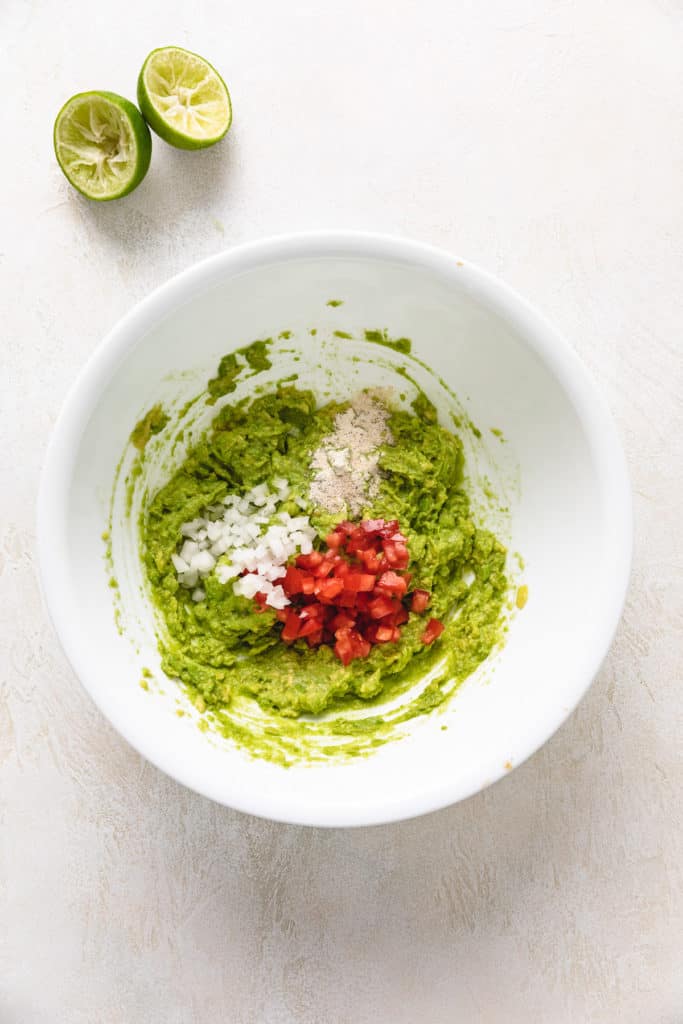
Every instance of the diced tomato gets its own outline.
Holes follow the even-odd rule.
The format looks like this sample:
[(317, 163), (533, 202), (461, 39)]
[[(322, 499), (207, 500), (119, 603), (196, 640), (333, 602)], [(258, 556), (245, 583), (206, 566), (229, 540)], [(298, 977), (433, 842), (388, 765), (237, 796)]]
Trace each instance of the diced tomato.
[(405, 569), (409, 562), (409, 555), (407, 547), (404, 543), (386, 539), (383, 543), (383, 549), (388, 563), (392, 568)]
[(320, 601), (332, 603), (345, 587), (345, 581), (338, 578), (332, 578), (317, 581), (316, 588), (316, 593)]
[[(365, 657), (371, 651), (371, 644), (361, 636), (357, 630), (351, 628), (347, 629), (340, 629), (335, 634), (337, 642), (335, 646), (335, 651), (339, 646), (341, 655), (347, 657), (349, 661), (356, 657)], [(347, 660), (344, 664), (348, 664)]]
[(355, 625), (355, 615), (350, 611), (341, 611), (332, 618), (329, 623), (330, 629), (334, 631), (351, 628)]
[(335, 563), (332, 558), (324, 558), (319, 565), (315, 567), (312, 571), (313, 576), (317, 578), (324, 578), (330, 575), (335, 565)]
[(381, 619), (386, 616), (391, 615), (398, 610), (398, 602), (391, 598), (385, 595), (381, 595), (372, 599), (369, 605), (369, 613), (372, 619)]
[(298, 639), (313, 635), (319, 631), (322, 633), (322, 628), (320, 623), (316, 617), (303, 622), (300, 627), (297, 638)]
[(382, 573), (377, 582), (377, 587), (391, 596), (403, 597), (407, 590), (407, 581), (392, 570)]
[(369, 572), (376, 573), (381, 570), (383, 553), (381, 552), (377, 552), (376, 549), (370, 548), (358, 553), (359, 559), (367, 570)]
[(285, 577), (282, 580), (282, 585), (288, 597), (302, 592), (302, 586), (303, 574), (301, 570), (292, 565), (287, 566)]
[(399, 528), (399, 523), (396, 519), (383, 522), (381, 528), (377, 531), (382, 538), (387, 539), (393, 538), (394, 535)]
[(311, 575), (307, 574), (302, 574), (302, 593), (305, 595), (313, 595), (315, 588), (315, 579)]
[(290, 643), (294, 641), (299, 634), (301, 623), (299, 617), (295, 611), (290, 611), (287, 618), (281, 637), (285, 642)]
[(359, 635), (358, 640), (355, 641), (354, 650), (357, 657), (367, 657), (371, 650), (371, 644), (365, 639)]
[(430, 644), (442, 634), (445, 628), (442, 622), (436, 619), (430, 619), (422, 636), (423, 643)]
[(316, 619), (324, 618), (325, 610), (324, 606), (316, 602), (313, 602), (300, 609), (299, 615), (301, 620)]
[[(303, 638), (312, 649), (324, 643), (333, 646), (336, 656), (347, 666), (354, 658), (367, 657), (374, 644), (396, 642), (401, 638), (401, 627), (409, 619), (408, 604), (403, 604), (412, 576), (405, 571), (409, 561), (407, 538), (400, 532), (398, 520), (372, 519), (353, 524), (349, 521), (340, 522), (325, 538), (325, 549), (298, 555), (292, 565), (287, 566), (282, 582), (283, 589), (295, 606), (277, 611), (277, 618), (283, 623), (282, 638), (287, 644)], [(409, 595), (411, 611), (424, 611), (429, 600), (428, 592), (418, 590)], [(431, 620), (423, 636), (424, 643), (431, 643), (444, 628), (437, 620)], [(259, 611), (265, 607), (265, 595), (257, 594), (256, 603)]]
[[(372, 534), (378, 534), (385, 529), (386, 525), (384, 519), (377, 519), (373, 520), (363, 520), (360, 525), (360, 527), (365, 533)], [(397, 528), (398, 526), (398, 521), (394, 521)]]
[(407, 610), (402, 604), (399, 609), (396, 611), (392, 617), (392, 619), (394, 626), (398, 626), (402, 625), (408, 621), (409, 617)]
[(354, 657), (353, 650), (353, 644), (350, 637), (351, 631), (349, 628), (348, 630), (339, 630), (336, 635), (336, 642), (334, 648), (335, 653), (345, 667), (348, 665)]
[(423, 613), (426, 609), (430, 601), (431, 597), (430, 593), (424, 590), (417, 589), (412, 592), (411, 599), (411, 610), (419, 614)]
[(372, 591), (376, 581), (375, 576), (371, 574), (355, 573), (351, 572), (345, 577), (344, 584), (345, 589), (354, 592), (367, 592)]
[(313, 551), (307, 554), (299, 554), (296, 559), (296, 565), (300, 568), (310, 570), (317, 568), (323, 561), (324, 557), (322, 553), (318, 551)]
[(401, 631), (399, 628), (382, 621), (383, 622), (370, 624), (364, 631), (365, 638), (371, 643), (383, 643), (396, 642), (400, 639)]

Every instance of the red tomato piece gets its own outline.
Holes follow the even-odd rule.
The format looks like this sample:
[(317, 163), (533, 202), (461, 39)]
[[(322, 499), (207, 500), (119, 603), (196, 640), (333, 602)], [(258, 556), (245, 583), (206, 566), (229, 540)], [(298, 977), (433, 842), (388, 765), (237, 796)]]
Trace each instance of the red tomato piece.
[(336, 550), (344, 545), (344, 535), (336, 530), (326, 536), (325, 541), (328, 548)]
[(411, 599), (411, 610), (419, 614), (423, 613), (426, 609), (430, 601), (431, 597), (430, 593), (424, 590), (417, 589), (412, 592)]
[(314, 647), (318, 646), (322, 643), (323, 639), (323, 632), (321, 629), (313, 633), (305, 638), (309, 647)]
[(345, 589), (354, 592), (367, 592), (372, 591), (375, 584), (375, 576), (370, 574), (357, 573), (351, 572), (346, 576), (344, 583)]
[(388, 521), (382, 522), (382, 526), (378, 531), (379, 535), (384, 539), (388, 539), (393, 538), (394, 535), (399, 528), (399, 521), (395, 519)]
[(332, 603), (345, 587), (345, 581), (338, 578), (331, 578), (318, 581), (316, 587), (316, 593), (320, 601)]
[(377, 586), (383, 591), (392, 596), (403, 597), (407, 590), (407, 584), (406, 580), (394, 571), (389, 570), (381, 574), (377, 582)]
[(392, 641), (394, 637), (394, 627), (390, 626), (380, 625), (375, 628), (375, 642), (380, 643), (384, 643)]
[(302, 593), (309, 596), (313, 594), (315, 589), (315, 580), (312, 575), (306, 574), (302, 574)]
[(318, 551), (313, 551), (307, 554), (299, 554), (296, 559), (296, 563), (297, 567), (308, 570), (312, 570), (318, 567), (323, 561), (324, 555)]
[(369, 613), (372, 619), (381, 619), (396, 612), (400, 604), (393, 599), (385, 595), (381, 595), (373, 598), (369, 604)]
[(345, 589), (340, 593), (335, 602), (338, 607), (343, 608), (353, 608), (356, 603), (356, 595), (355, 593)]
[(313, 576), (317, 578), (325, 578), (331, 573), (334, 567), (335, 563), (332, 558), (326, 557), (321, 562), (321, 563), (312, 570)]
[(442, 634), (445, 628), (442, 622), (434, 618), (429, 620), (426, 628), (422, 636), (423, 643), (430, 644)]
[(291, 643), (297, 638), (301, 624), (299, 617), (295, 611), (290, 611), (287, 618), (281, 637), (286, 643)]
[(358, 633), (358, 637), (354, 642), (354, 652), (356, 657), (367, 657), (371, 650), (371, 644)]
[(336, 642), (334, 648), (335, 653), (344, 666), (348, 665), (354, 657), (353, 650), (353, 644), (350, 637), (351, 629), (346, 630), (339, 630), (336, 636)]
[(354, 626), (356, 621), (354, 613), (351, 610), (347, 611), (340, 611), (330, 620), (329, 625), (330, 629), (335, 632), (338, 630), (348, 629)]
[(407, 609), (401, 604), (400, 608), (395, 612), (391, 618), (391, 621), (394, 626), (398, 626), (402, 625), (408, 621), (409, 617)]
[(405, 569), (409, 561), (409, 555), (408, 550), (405, 544), (401, 542), (395, 542), (392, 540), (385, 540), (383, 543), (384, 552), (388, 563), (392, 568)]
[(282, 580), (282, 585), (288, 597), (302, 592), (302, 585), (303, 575), (302, 571), (294, 566), (290, 565), (286, 569), (285, 577)]
[(359, 558), (368, 572), (375, 573), (381, 571), (383, 556), (383, 552), (378, 552), (374, 549), (371, 548), (366, 550), (359, 552)]
[(300, 626), (297, 639), (299, 639), (313, 635), (319, 631), (322, 633), (322, 628), (319, 622), (316, 618), (312, 618), (303, 622)]
[(301, 620), (314, 619), (318, 619), (324, 617), (325, 610), (323, 606), (317, 602), (313, 602), (301, 608), (299, 615)]
[[(378, 534), (386, 527), (385, 520), (381, 519), (377, 519), (373, 520), (362, 520), (359, 527), (367, 534)], [(396, 527), (398, 526), (398, 522), (396, 520)]]

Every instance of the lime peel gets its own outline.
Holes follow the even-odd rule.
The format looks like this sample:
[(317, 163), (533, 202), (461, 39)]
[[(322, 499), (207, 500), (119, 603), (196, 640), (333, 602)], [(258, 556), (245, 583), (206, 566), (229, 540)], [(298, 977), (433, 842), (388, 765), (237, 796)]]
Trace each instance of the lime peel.
[(230, 127), (232, 119), (232, 106), (227, 86), (213, 66), (200, 56), (178, 46), (167, 46), (152, 51), (147, 57), (139, 74), (137, 95), (141, 111), (151, 128), (168, 143), (178, 148), (189, 149), (203, 148), (214, 144), (224, 137)]
[(151, 138), (149, 130), (139, 111), (131, 102), (115, 93), (103, 91), (91, 91), (77, 94), (71, 97), (60, 110), (55, 121), (53, 138), (56, 157), (60, 167), (70, 184), (90, 200), (106, 201), (122, 197), (137, 187), (146, 175), (151, 159)]

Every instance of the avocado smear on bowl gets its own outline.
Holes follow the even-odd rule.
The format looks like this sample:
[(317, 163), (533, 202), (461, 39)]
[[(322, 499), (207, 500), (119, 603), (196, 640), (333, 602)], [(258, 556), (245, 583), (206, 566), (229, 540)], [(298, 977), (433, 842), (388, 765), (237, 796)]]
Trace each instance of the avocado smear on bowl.
[[(402, 733), (395, 727), (442, 704), (503, 640), (508, 589), (505, 546), (474, 517), (465, 481), (463, 444), (459, 437), (439, 424), (435, 408), (422, 391), (407, 410), (392, 403), (391, 389), (369, 395), (354, 407), (353, 401), (319, 404), (313, 392), (283, 382), (265, 393), (223, 405), (167, 482), (147, 498), (140, 517), (141, 551), (148, 590), (156, 611), (161, 668), (168, 677), (179, 681), (206, 723), (253, 754), (287, 765), (299, 760), (366, 753)], [(219, 569), (231, 561), (231, 551), (218, 555), (199, 581), (182, 559), (189, 523), (209, 523), (220, 515), (222, 501), (243, 507), (245, 494), (271, 491), (270, 522), (307, 523), (314, 551), (331, 552), (326, 543), (340, 523), (398, 522), (410, 559), (401, 569), (410, 591), (403, 599), (395, 642), (370, 642), (346, 664), (341, 660), (329, 627), (313, 647), (304, 638), (283, 642), (282, 633), (296, 599), (283, 597), (282, 577), (269, 584), (275, 606), (240, 592), (236, 583), (251, 570)], [(371, 406), (383, 439), (374, 450), (338, 470), (342, 449), (334, 448), (335, 431), (346, 422), (364, 429), (360, 410)], [(233, 373), (220, 372), (209, 384), (210, 404), (234, 390)], [(365, 477), (354, 504), (333, 474), (355, 474)], [(412, 612), (410, 597), (416, 591), (430, 595), (426, 614)], [(425, 642), (425, 626), (437, 619), (441, 634)], [(166, 425), (156, 410), (153, 424), (144, 423), (147, 436)], [(320, 500), (328, 483), (338, 498), (337, 504)], [(377, 627), (366, 613), (367, 637), (377, 638)], [(322, 473), (320, 453), (332, 460), (332, 472)], [(414, 696), (415, 686), (427, 676), (429, 682)], [(296, 554), (280, 570), (300, 564)]]

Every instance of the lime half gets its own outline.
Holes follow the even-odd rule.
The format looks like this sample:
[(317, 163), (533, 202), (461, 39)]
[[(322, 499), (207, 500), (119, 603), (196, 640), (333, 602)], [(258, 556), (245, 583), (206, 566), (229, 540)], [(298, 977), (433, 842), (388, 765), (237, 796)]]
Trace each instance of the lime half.
[(132, 191), (144, 178), (151, 160), (151, 138), (149, 130), (139, 111), (131, 102), (116, 94), (102, 91), (93, 91), (78, 94), (69, 99), (57, 116), (54, 127), (54, 145), (56, 157), (61, 169), (71, 184), (89, 199), (104, 201), (118, 198)]
[(202, 57), (179, 47), (171, 46), (153, 50), (145, 60), (138, 79), (138, 101), (143, 114), (152, 129), (169, 144), (182, 149), (197, 149), (215, 144), (228, 132), (232, 119), (232, 110), (229, 92), (223, 80), (216, 70)]

